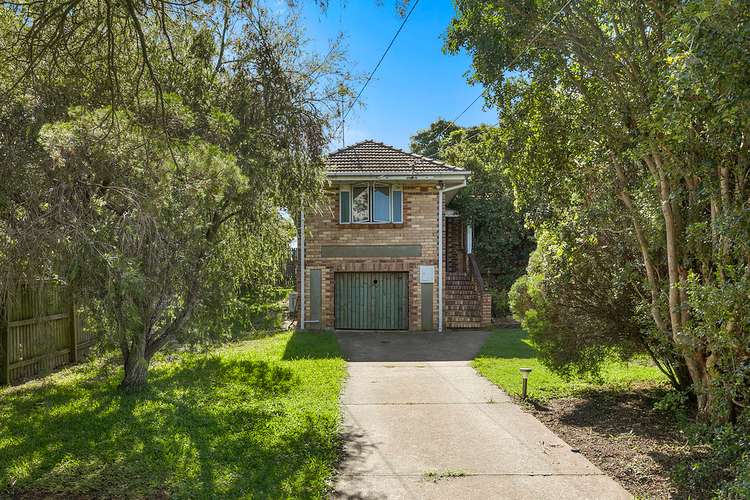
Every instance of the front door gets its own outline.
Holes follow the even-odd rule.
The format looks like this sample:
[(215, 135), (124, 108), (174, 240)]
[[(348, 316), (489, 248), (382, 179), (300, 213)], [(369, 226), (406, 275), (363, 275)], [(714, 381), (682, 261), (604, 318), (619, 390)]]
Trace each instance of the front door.
[(408, 272), (337, 272), (335, 276), (334, 300), (335, 304), (335, 328), (339, 329), (372, 330), (408, 330)]

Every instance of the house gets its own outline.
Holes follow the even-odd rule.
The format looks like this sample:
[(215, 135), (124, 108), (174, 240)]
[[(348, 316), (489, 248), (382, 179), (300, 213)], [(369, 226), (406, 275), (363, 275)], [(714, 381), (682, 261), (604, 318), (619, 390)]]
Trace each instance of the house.
[(465, 225), (455, 212), (445, 208), (458, 190), (465, 186), (469, 172), (430, 158), (406, 152), (368, 139), (333, 152), (326, 157), (328, 186), (323, 207), (300, 216), (299, 265), (304, 281), (297, 280), (299, 303), (297, 320), (307, 329), (318, 328), (353, 330), (411, 330), (442, 331), (446, 328), (478, 328), (490, 325), (491, 302), (472, 252), (471, 226)]

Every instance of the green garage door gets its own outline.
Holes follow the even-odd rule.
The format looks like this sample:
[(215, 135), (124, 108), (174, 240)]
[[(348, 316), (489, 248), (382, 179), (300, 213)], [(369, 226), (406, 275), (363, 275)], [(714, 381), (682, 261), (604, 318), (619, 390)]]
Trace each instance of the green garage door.
[(408, 273), (402, 272), (383, 273), (379, 272), (365, 272), (359, 273), (345, 272), (335, 274), (335, 328), (340, 329), (385, 330), (404, 330), (408, 329), (407, 287), (408, 283)]

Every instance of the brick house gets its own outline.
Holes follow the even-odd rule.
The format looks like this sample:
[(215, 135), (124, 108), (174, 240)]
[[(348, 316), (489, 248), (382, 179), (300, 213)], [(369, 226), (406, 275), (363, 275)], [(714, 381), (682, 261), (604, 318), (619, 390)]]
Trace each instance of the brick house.
[(491, 303), (472, 253), (471, 230), (454, 212), (445, 208), (459, 189), (465, 186), (468, 172), (436, 160), (403, 151), (368, 139), (333, 152), (326, 157), (328, 183), (323, 206), (317, 210), (302, 214), (300, 221), (298, 291), (297, 321), (307, 329), (322, 328), (351, 330), (442, 330), (446, 328), (478, 328), (490, 325)]

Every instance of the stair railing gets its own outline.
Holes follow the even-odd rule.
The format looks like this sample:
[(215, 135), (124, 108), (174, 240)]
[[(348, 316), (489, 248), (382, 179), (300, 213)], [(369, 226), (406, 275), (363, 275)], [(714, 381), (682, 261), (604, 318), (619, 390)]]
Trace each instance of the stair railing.
[(485, 286), (483, 278), (481, 274), (479, 266), (473, 253), (468, 254), (468, 259), (473, 278), (475, 282), (480, 293), (485, 290)]

